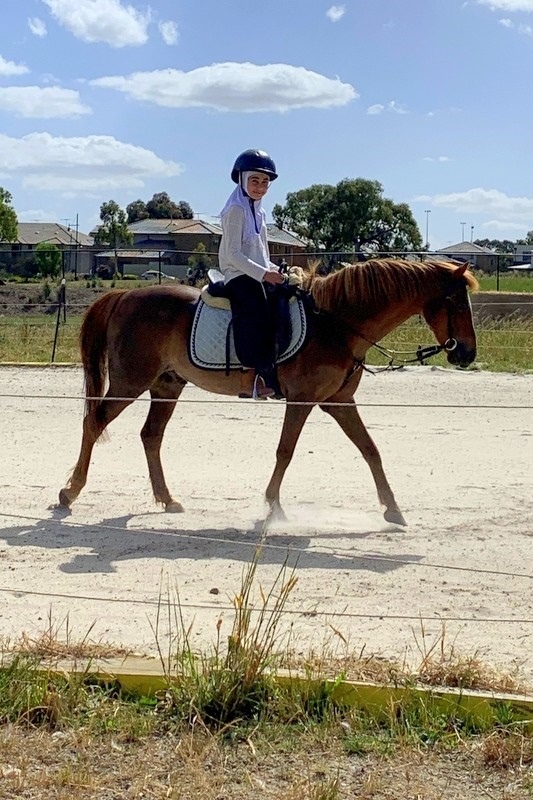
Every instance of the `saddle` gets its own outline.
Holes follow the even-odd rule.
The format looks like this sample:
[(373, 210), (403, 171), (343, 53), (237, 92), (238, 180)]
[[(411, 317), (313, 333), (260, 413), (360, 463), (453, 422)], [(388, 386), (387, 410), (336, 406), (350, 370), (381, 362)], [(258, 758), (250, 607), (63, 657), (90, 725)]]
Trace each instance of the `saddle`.
[[(222, 275), (217, 269), (208, 271), (208, 284), (203, 287), (195, 312), (189, 344), (189, 358), (194, 365), (203, 369), (229, 371), (233, 369), (239, 369), (242, 365), (236, 354), (231, 319), (231, 307)], [(276, 349), (277, 353), (276, 364), (284, 363), (296, 355), (303, 345), (307, 337), (308, 327), (305, 305), (298, 286), (282, 285), (276, 293)]]

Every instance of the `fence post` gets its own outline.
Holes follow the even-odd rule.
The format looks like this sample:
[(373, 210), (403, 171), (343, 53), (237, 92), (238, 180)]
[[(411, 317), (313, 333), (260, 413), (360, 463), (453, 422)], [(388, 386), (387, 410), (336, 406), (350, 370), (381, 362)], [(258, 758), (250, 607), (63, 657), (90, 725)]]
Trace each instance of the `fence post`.
[(58, 305), (54, 339), (51, 359), (51, 363), (54, 363), (58, 334), (61, 315), (61, 310), (63, 306), (64, 321), (66, 322), (66, 280), (63, 278), (60, 285), (58, 295)]

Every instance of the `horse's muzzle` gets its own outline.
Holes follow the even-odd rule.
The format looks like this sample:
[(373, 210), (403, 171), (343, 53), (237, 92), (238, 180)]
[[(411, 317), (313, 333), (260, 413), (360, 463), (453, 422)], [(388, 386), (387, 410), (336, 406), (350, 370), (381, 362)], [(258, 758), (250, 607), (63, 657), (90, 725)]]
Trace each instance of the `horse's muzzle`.
[(476, 346), (469, 346), (459, 341), (455, 347), (447, 352), (447, 359), (449, 364), (462, 368), (466, 368), (474, 362), (477, 353)]

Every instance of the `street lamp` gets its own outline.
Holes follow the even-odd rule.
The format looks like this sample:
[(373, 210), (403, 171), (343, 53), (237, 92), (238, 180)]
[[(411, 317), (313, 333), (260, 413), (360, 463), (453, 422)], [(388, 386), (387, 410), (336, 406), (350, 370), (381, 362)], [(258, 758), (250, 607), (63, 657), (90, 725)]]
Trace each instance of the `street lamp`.
[(474, 227), (474, 225), (471, 225), (471, 237), (470, 242), (473, 243)]
[(465, 240), (465, 235), (464, 233), (466, 222), (460, 222), (461, 228), (461, 242), (464, 242)]
[(430, 208), (423, 211), (425, 212), (426, 218), (426, 249), (429, 250), (429, 215), (431, 212)]

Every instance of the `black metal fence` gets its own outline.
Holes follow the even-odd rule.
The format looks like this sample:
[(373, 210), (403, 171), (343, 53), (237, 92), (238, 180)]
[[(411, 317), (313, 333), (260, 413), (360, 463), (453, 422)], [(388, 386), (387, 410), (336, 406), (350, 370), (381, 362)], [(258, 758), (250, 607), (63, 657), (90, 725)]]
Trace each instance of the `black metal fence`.
[[(94, 247), (68, 246), (59, 250), (56, 275), (75, 279), (124, 277), (137, 278), (148, 272), (165, 277), (169, 276), (182, 282), (197, 282), (203, 278), (208, 269), (218, 267), (218, 252), (193, 250), (171, 250), (160, 248), (120, 248), (114, 249)], [(472, 269), (495, 276), (497, 291), (499, 289), (500, 276), (514, 270), (527, 274), (533, 274), (532, 262), (515, 263), (513, 254), (499, 253), (473, 253), (466, 250), (446, 254), (436, 251), (404, 251), (369, 253), (314, 251), (299, 251), (286, 247), (270, 254), (273, 263), (304, 266), (315, 262), (320, 272), (328, 273), (337, 269), (343, 263), (355, 263), (369, 258), (387, 257), (424, 260), (430, 258), (445, 258), (468, 263)], [(40, 255), (35, 249), (19, 249), (15, 246), (0, 245), (0, 277), (8, 278), (14, 276), (24, 279), (30, 279), (42, 274)]]

